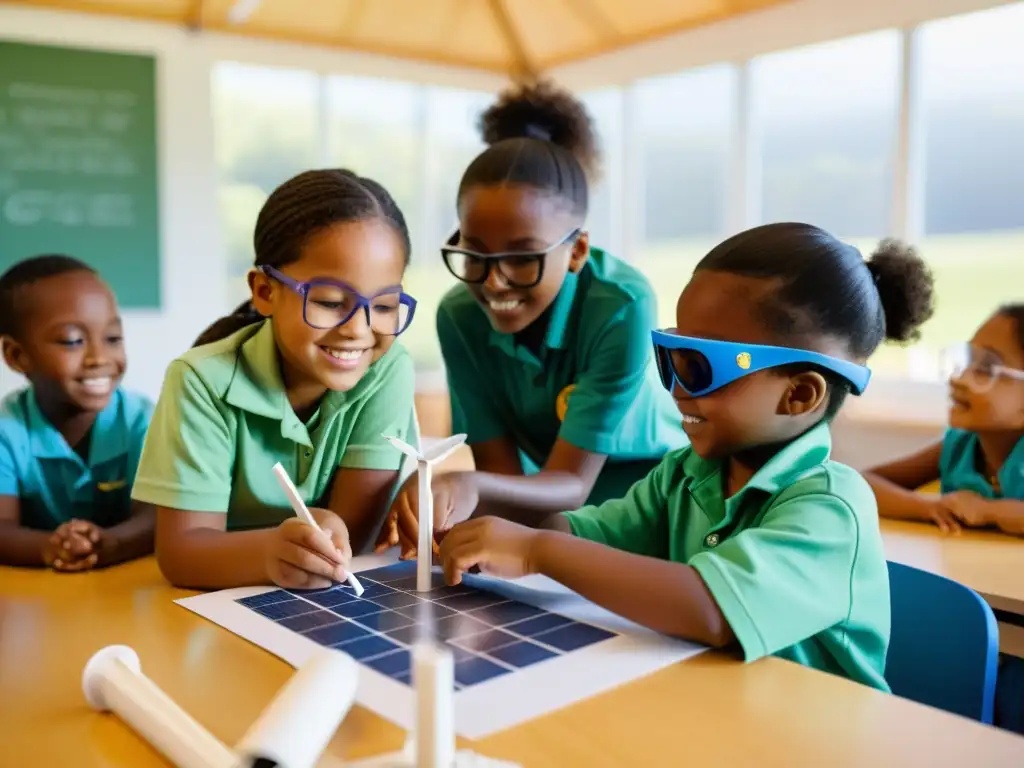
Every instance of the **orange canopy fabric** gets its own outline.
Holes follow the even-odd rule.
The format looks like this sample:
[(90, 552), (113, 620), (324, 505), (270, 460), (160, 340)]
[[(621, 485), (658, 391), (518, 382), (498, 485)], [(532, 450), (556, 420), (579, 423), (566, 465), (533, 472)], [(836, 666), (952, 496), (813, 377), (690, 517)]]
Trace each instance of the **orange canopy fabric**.
[(517, 76), (532, 76), (554, 67), (789, 1), (785, 0), (24, 0), (19, 4), (150, 20), (251, 37), (321, 45)]

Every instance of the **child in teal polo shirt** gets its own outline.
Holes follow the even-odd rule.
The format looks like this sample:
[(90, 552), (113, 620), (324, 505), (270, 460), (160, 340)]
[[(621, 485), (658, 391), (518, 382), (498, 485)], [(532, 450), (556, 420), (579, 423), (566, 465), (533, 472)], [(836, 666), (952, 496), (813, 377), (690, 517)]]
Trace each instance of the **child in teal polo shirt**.
[(127, 365), (117, 302), (108, 285), (84, 262), (62, 255), (42, 255), (19, 262), (0, 277), (0, 334), (6, 366), (27, 378), (29, 386), (6, 397), (0, 405), (0, 564), (23, 566), (47, 566), (64, 573), (109, 565), (151, 553), (153, 546), (153, 508), (131, 502), (130, 493), (152, 408), (148, 400), (119, 388)]
[[(490, 146), (471, 163), (461, 179), (457, 201), (459, 227), (441, 250), (446, 268), (461, 282), (441, 300), (436, 325), (447, 374), (454, 433), (467, 433), (476, 471), (443, 474), (433, 481), (438, 530), (464, 519), (477, 510), (514, 508), (537, 523), (549, 514), (621, 496), (667, 453), (686, 444), (670, 395), (659, 384), (648, 337), (656, 322), (656, 297), (647, 280), (634, 268), (590, 244), (584, 224), (588, 210), (589, 179), (598, 173), (597, 141), (585, 108), (568, 93), (543, 83), (509, 91), (481, 117), (483, 137)], [(412, 480), (398, 497), (379, 548), (402, 543), (402, 557), (415, 556), (417, 491)]]
[[(946, 351), (951, 399), (948, 428), (941, 440), (910, 456), (875, 468), (864, 474), (877, 494), (880, 515), (890, 518), (933, 521), (943, 532), (955, 533), (962, 527), (995, 527), (1013, 535), (1024, 535), (1024, 304), (1012, 304), (1001, 308), (978, 329), (970, 343)], [(940, 495), (917, 493), (917, 489), (936, 480), (940, 480)]]
[[(943, 533), (958, 533), (962, 527), (993, 527), (1012, 535), (1024, 535), (1024, 303), (1004, 305), (978, 329), (969, 343), (946, 351), (950, 390), (949, 426), (942, 439), (912, 455), (875, 468), (864, 474), (876, 494), (880, 515), (891, 518), (934, 522)], [(994, 720), (998, 726), (1024, 734), (1024, 660), (1001, 654), (996, 693)], [(940, 494), (921, 493), (916, 490), (939, 479)]]
[(870, 487), (854, 470), (830, 459), (830, 422), (848, 393), (861, 394), (871, 374), (863, 365), (885, 337), (906, 341), (932, 312), (932, 279), (920, 258), (893, 242), (884, 243), (866, 264), (858, 250), (809, 225), (782, 223), (755, 228), (726, 240), (703, 258), (677, 304), (677, 328), (653, 333), (663, 384), (672, 391), (691, 445), (671, 453), (623, 498), (549, 518), (540, 532), (491, 516), (456, 525), (444, 538), (439, 551), (449, 583), (458, 583), (469, 567), (508, 578), (540, 572), (613, 612), (658, 631), (717, 647), (739, 645), (747, 661), (773, 654), (887, 691), (884, 669), (890, 629), (889, 586), (875, 503)]
[[(256, 261), (248, 277), (251, 299), (205, 331), (192, 349), (170, 364), (146, 441), (133, 496), (157, 507), (156, 554), (164, 575), (177, 586), (221, 588), (272, 583), (291, 588), (319, 588), (344, 579), (351, 554), (373, 540), (389, 504), (402, 467), (402, 454), (381, 436), (387, 433), (415, 443), (414, 374), (410, 356), (395, 340), (412, 322), (416, 303), (400, 286), (410, 255), (409, 232), (401, 212), (383, 186), (344, 170), (307, 171), (285, 182), (271, 194), (257, 217), (254, 238)], [(285, 468), (324, 533), (297, 519), (272, 470), (278, 462)]]

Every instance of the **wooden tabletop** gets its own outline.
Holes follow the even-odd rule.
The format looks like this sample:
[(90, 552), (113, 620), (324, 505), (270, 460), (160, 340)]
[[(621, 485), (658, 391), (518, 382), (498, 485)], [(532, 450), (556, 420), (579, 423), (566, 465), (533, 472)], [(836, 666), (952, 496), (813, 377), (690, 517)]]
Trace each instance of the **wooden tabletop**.
[[(527, 768), (708, 765), (792, 768), (796, 766), (1024, 766), (1024, 739), (774, 658), (744, 665), (725, 655), (708, 652), (627, 685), (473, 744), (477, 752), (518, 762)], [(84, 664), (97, 649), (120, 642), (137, 650), (145, 673), (224, 743), (234, 744), (293, 671), (284, 662), (171, 602), (189, 593), (166, 586), (152, 558), (106, 570), (82, 575), (0, 569), (0, 764), (14, 766), (75, 766), (79, 768), (145, 768), (167, 764), (115, 717), (91, 712), (82, 698), (80, 678)], [(341, 727), (328, 752), (336, 758), (365, 757), (400, 748), (405, 733), (365, 709), (355, 707)]]
[(1024, 539), (992, 531), (964, 530), (954, 535), (942, 534), (936, 525), (920, 522), (908, 522), (882, 519), (881, 528), (887, 559), (944, 576), (970, 587), (982, 595), (994, 607), (1024, 615)]

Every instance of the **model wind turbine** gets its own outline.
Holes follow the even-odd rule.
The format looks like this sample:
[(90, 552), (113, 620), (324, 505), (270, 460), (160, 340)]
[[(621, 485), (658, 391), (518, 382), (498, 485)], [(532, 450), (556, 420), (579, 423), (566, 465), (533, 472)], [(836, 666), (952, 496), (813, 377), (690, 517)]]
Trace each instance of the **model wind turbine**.
[(416, 591), (421, 592), (430, 592), (433, 554), (433, 530), (434, 526), (433, 501), (431, 487), (432, 467), (445, 459), (466, 441), (467, 434), (458, 434), (433, 444), (421, 451), (398, 438), (385, 435), (382, 436), (403, 453), (417, 462), (418, 482), (418, 523), (419, 527), (417, 559), (417, 580)]

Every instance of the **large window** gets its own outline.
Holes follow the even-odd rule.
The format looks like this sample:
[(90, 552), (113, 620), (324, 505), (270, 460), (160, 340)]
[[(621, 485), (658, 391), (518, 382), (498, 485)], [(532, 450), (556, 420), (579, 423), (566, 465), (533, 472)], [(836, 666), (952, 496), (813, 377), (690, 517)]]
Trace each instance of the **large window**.
[[(889, 29), (579, 94), (594, 121), (602, 157), (602, 175), (592, 189), (588, 226), (593, 244), (637, 264), (658, 293), (659, 323), (672, 324), (676, 300), (699, 258), (738, 228), (755, 223), (798, 219), (818, 225), (870, 253), (879, 239), (898, 231), (909, 234), (935, 272), (939, 299), (936, 317), (925, 326), (921, 342), (910, 349), (886, 346), (870, 362), (880, 376), (935, 378), (940, 347), (965, 338), (1002, 302), (1021, 299), (1024, 272), (1024, 2), (928, 23), (913, 32)], [(439, 301), (454, 283), (439, 258), (438, 247), (457, 224), (456, 195), (461, 174), (482, 148), (478, 121), (494, 94), (402, 82), (222, 63), (215, 70), (214, 95), (221, 201), (235, 302), (246, 294), (243, 277), (252, 260), (252, 228), (259, 207), (273, 187), (302, 168), (342, 165), (382, 181), (402, 207), (412, 232), (413, 256), (405, 287), (419, 302), (417, 318), (404, 340), (421, 371), (441, 369), (434, 320)], [(900, 145), (900, 126), (909, 127), (910, 148)], [(908, 193), (895, 209), (896, 191)]]
[(435, 322), (437, 307), (444, 295), (456, 282), (444, 266), (439, 250), (445, 238), (452, 233), (457, 223), (456, 197), (462, 175), (469, 164), (484, 148), (478, 126), (479, 115), (493, 102), (493, 95), (482, 92), (435, 88), (428, 88), (427, 93), (426, 116), (426, 154), (422, 159), (428, 185), (424, 208), (425, 224), (418, 251), (406, 276), (406, 288), (418, 301), (416, 320), (402, 341), (412, 353), (420, 370), (438, 371), (442, 366)]
[(220, 179), (219, 201), (230, 280), (229, 302), (238, 303), (249, 296), (245, 276), (254, 261), (252, 242), (254, 224), (259, 210), (269, 193), (282, 182), (299, 172), (316, 166), (319, 160), (319, 101), (317, 76), (307, 71), (262, 68), (225, 62), (216, 65), (213, 75), (213, 111), (216, 129), (216, 154)]
[[(633, 93), (639, 157), (642, 178), (639, 237), (635, 252), (636, 262), (657, 290), (660, 322), (666, 326), (674, 323), (676, 301), (698, 260), (728, 233), (729, 183), (734, 142), (736, 76), (733, 67), (723, 65), (667, 77), (649, 79), (637, 84)], [(635, 205), (635, 201), (627, 200), (626, 205)]]
[(420, 168), (424, 147), (424, 91), (413, 84), (367, 78), (331, 77), (328, 81), (328, 120), (325, 140), (329, 166), (346, 168), (377, 181), (387, 189), (401, 209), (415, 241), (421, 229), (422, 212), (420, 204), (424, 182)]
[[(892, 232), (891, 208), (900, 78), (900, 33), (894, 29), (881, 32), (772, 54), (754, 60), (751, 65), (755, 151), (760, 164), (760, 218), (761, 222), (800, 221), (814, 224), (858, 246), (867, 257), (880, 239)], [(907, 350), (884, 345), (870, 362), (877, 373), (900, 373), (907, 368)]]
[(382, 183), (401, 207), (410, 230), (413, 252), (404, 287), (418, 302), (416, 318), (402, 339), (421, 371), (436, 371), (442, 367), (435, 329), (436, 305), (454, 282), (445, 269), (437, 252), (443, 237), (451, 231), (456, 221), (455, 197), (461, 173), (482, 147), (476, 123), (480, 113), (494, 98), (490, 93), (420, 86), (412, 83), (346, 76), (320, 77), (317, 73), (259, 67), (224, 62), (214, 67), (213, 96), (222, 219), (231, 281), (229, 301), (236, 304), (249, 296), (244, 276), (253, 263), (252, 235), (259, 210), (273, 188), (302, 170), (321, 167), (344, 167)]
[(762, 221), (806, 221), (844, 238), (881, 238), (890, 231), (890, 208), (899, 78), (899, 35), (893, 30), (765, 56), (752, 62), (753, 124), (757, 129)]
[(616, 193), (621, 191), (624, 180), (622, 171), (624, 139), (623, 131), (624, 125), (623, 92), (619, 89), (604, 89), (583, 94), (581, 98), (591, 118), (597, 137), (600, 156), (600, 176), (590, 189), (588, 218), (586, 225), (592, 245), (610, 251), (621, 257), (622, 242), (621, 231), (622, 218), (620, 206), (616, 202)]
[(980, 13), (925, 24), (919, 33), (921, 93), (924, 124), (922, 253), (934, 268), (939, 298), (937, 315), (925, 329), (922, 347), (929, 353), (921, 358), (928, 361), (947, 343), (970, 338), (979, 324), (1003, 301), (1024, 300), (1024, 45), (1024, 2)]

